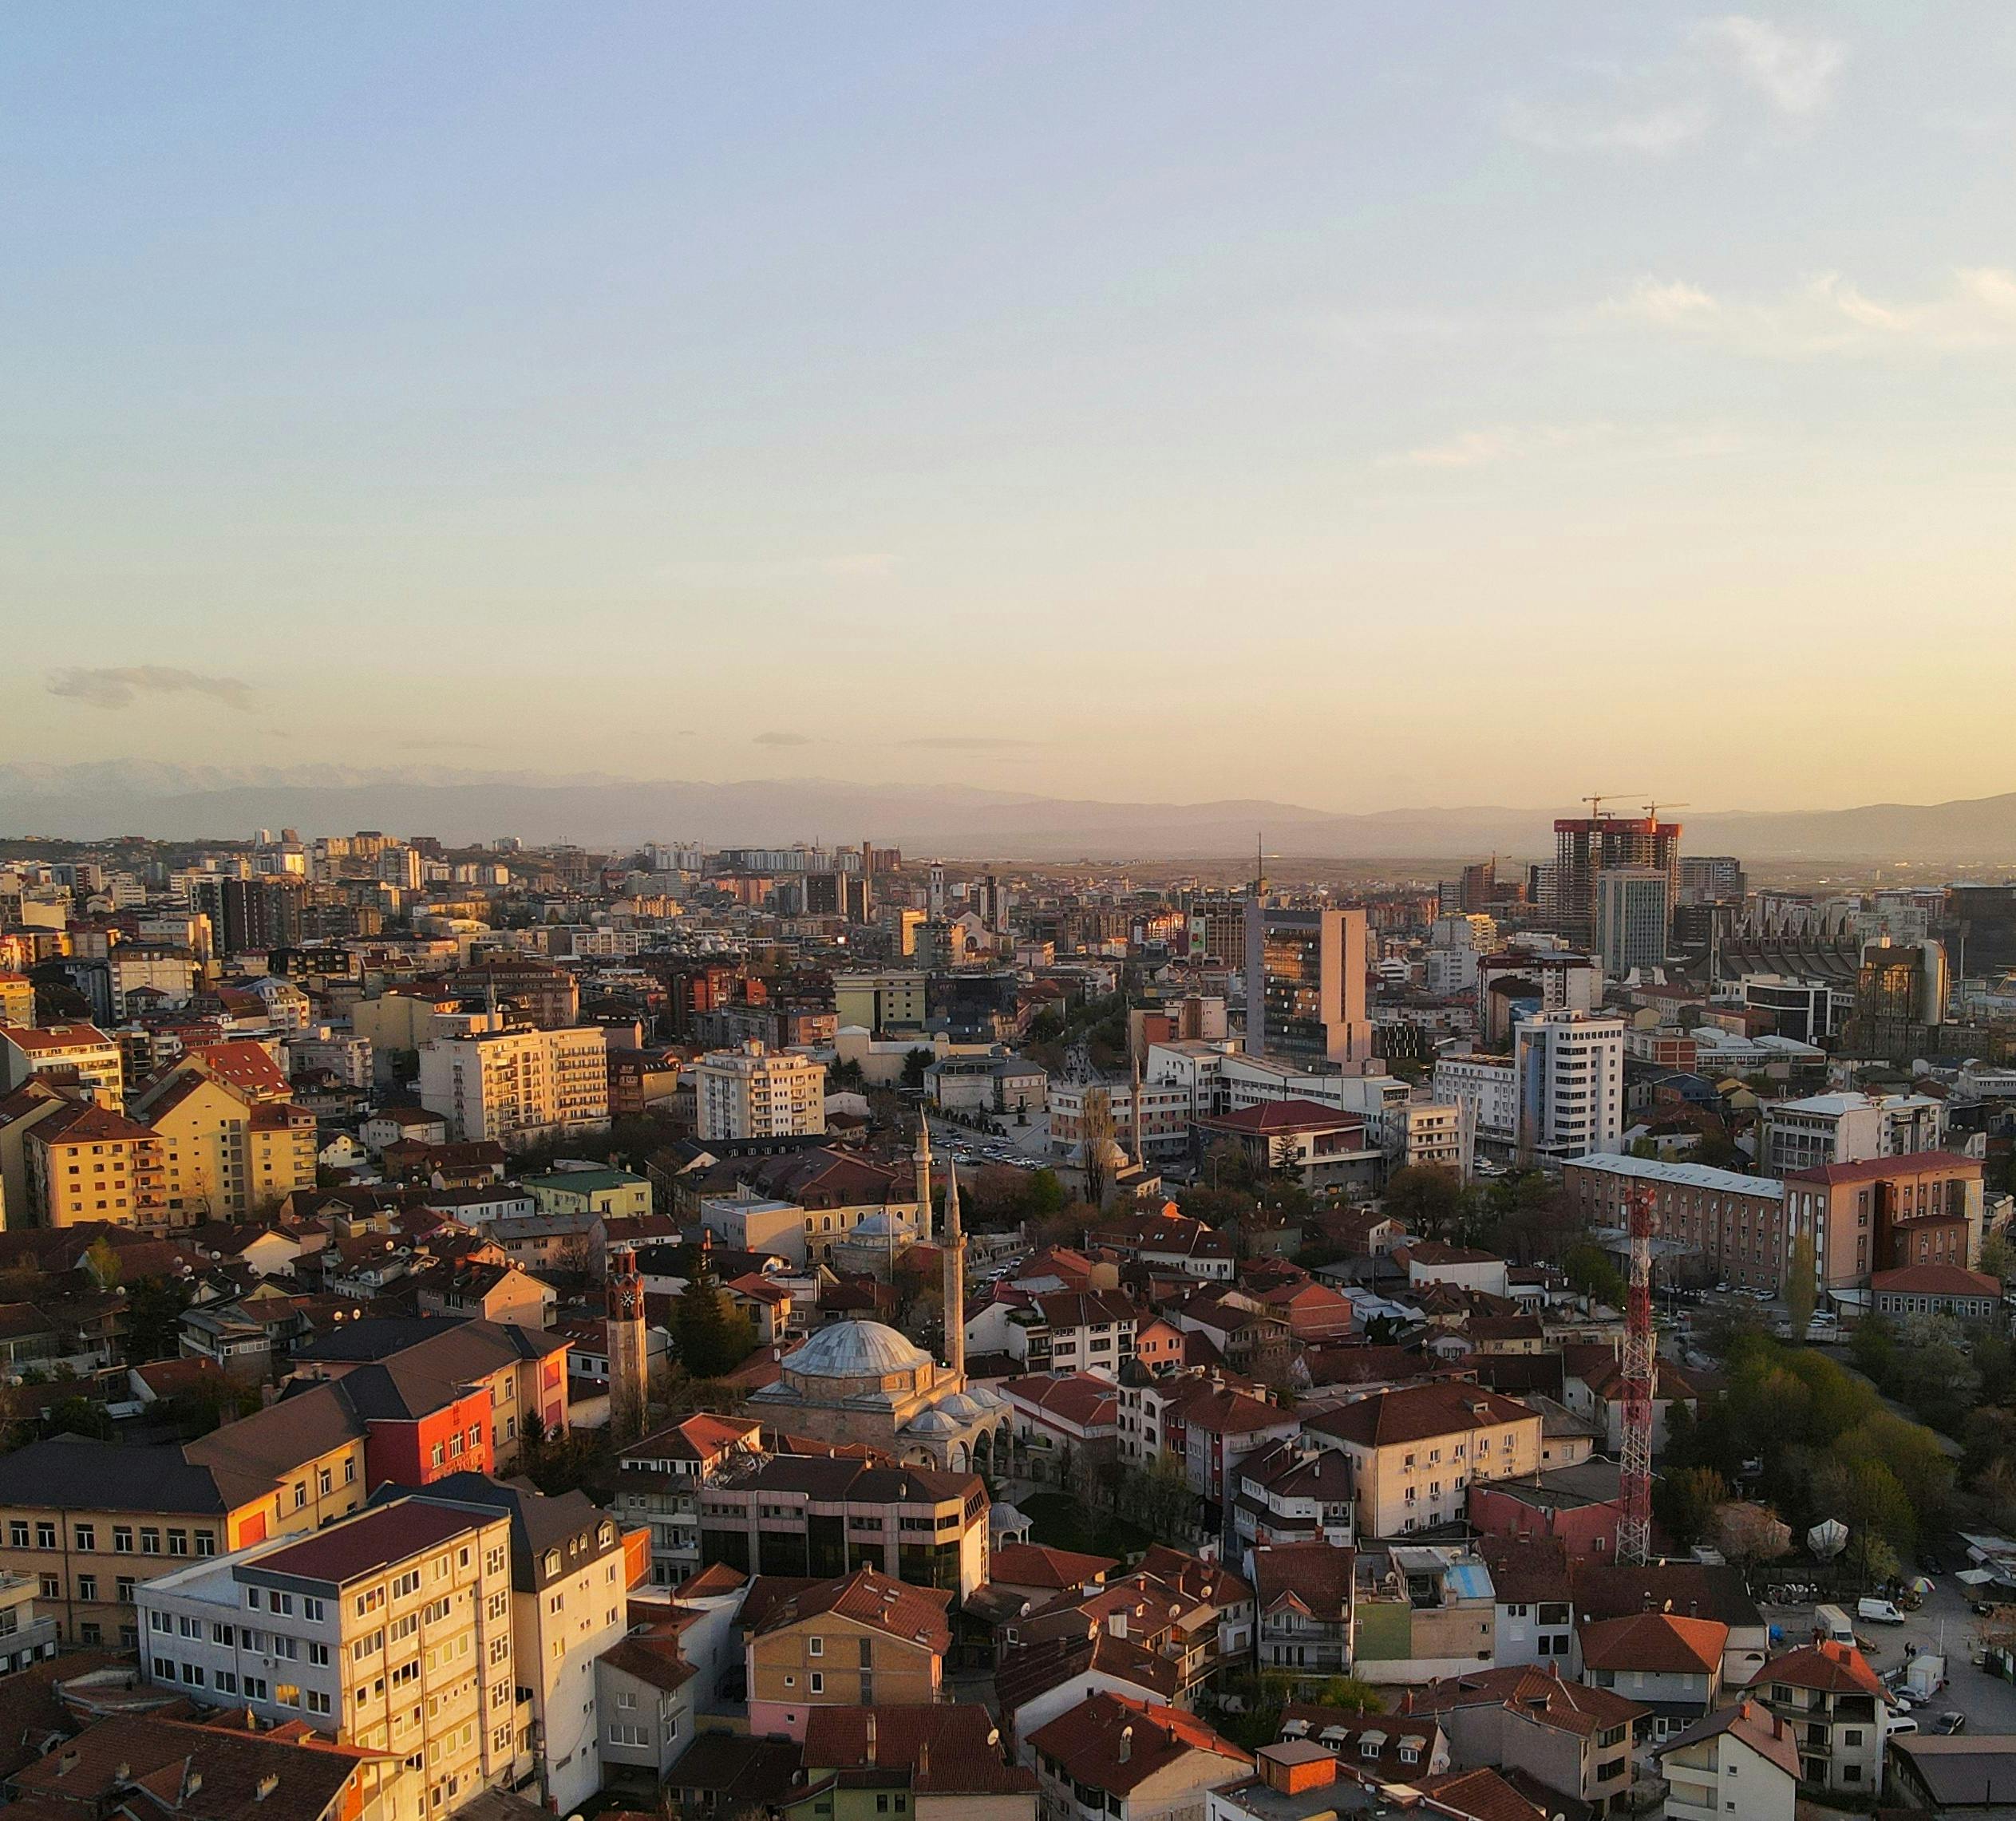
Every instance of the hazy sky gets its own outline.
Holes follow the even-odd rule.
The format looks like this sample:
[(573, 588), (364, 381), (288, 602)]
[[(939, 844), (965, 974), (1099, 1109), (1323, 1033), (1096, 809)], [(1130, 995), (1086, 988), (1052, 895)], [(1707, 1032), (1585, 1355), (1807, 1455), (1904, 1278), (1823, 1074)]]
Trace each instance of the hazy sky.
[(2016, 788), (2008, 736), (2016, 588), (2016, 8), (1894, 0), (1741, 15), (1647, 5), (595, 5), (97, 6), (71, 0), (0, 14), (0, 759), (326, 760), (713, 777), (916, 778), (1171, 800), (1260, 794), (1334, 808), (1555, 800), (1622, 786), (1714, 808), (1932, 799)]

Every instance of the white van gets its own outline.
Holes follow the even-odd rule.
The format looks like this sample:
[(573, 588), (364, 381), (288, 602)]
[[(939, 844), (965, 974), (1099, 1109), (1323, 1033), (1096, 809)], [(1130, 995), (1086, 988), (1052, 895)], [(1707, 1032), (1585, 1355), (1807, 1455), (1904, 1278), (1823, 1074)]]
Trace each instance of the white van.
[(1919, 1722), (1914, 1716), (1906, 1715), (1894, 1715), (1888, 1721), (1884, 1729), (1886, 1736), (1915, 1733), (1919, 1731)]
[(1857, 1600), (1857, 1615), (1866, 1622), (1889, 1625), (1902, 1625), (1905, 1617), (1895, 1604), (1888, 1600), (1866, 1597)]

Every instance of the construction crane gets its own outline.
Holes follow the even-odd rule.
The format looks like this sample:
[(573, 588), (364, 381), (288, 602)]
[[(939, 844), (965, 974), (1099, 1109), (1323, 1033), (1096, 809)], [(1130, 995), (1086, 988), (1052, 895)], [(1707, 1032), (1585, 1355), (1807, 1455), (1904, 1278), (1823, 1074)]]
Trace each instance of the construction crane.
[(1583, 796), (1576, 800), (1590, 806), (1591, 820), (1601, 816), (1600, 805), (1603, 801), (1638, 795), (1635, 791), (1612, 791), (1599, 794)]
[(1645, 1565), (1650, 1554), (1655, 1354), (1650, 1286), (1650, 1243), (1657, 1223), (1656, 1199), (1651, 1186), (1644, 1183), (1632, 1191), (1628, 1205), (1629, 1279), (1622, 1368), (1623, 1412), (1621, 1497), (1616, 1560), (1623, 1564)]
[[(1656, 823), (1659, 804), (1654, 800), (1646, 802), (1644, 806), (1647, 819)], [(1688, 802), (1667, 802), (1665, 807), (1670, 809), (1691, 806)]]

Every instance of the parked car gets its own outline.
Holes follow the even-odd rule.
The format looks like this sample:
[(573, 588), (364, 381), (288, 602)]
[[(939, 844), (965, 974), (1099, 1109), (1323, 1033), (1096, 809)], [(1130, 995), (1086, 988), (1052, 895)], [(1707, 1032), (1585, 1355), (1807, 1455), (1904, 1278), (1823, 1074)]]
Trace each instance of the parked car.
[(1946, 1566), (1942, 1558), (1933, 1550), (1927, 1548), (1919, 1550), (1918, 1555), (1919, 1566), (1923, 1573), (1932, 1576), (1946, 1573)]
[(1920, 1730), (1918, 1720), (1908, 1714), (1891, 1718), (1885, 1729), (1888, 1735), (1892, 1736), (1906, 1734), (1915, 1734)]
[(1965, 1728), (1967, 1723), (1966, 1716), (1960, 1712), (1950, 1710), (1941, 1714), (1933, 1725), (1933, 1731), (1939, 1734), (1949, 1736), (1959, 1733)]

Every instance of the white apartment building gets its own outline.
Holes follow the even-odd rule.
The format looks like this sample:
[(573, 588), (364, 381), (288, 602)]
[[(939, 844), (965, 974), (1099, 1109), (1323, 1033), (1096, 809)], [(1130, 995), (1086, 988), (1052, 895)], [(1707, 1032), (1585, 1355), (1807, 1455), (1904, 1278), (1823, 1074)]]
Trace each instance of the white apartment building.
[(600, 1029), (591, 1026), (544, 1030), (522, 1027), (441, 1037), (420, 1047), (419, 1098), (423, 1107), (445, 1117), (453, 1140), (496, 1142), (512, 1148), (607, 1128), (610, 1117), (606, 1042)]
[(1844, 1091), (1766, 1105), (1764, 1114), (1764, 1168), (1771, 1176), (1783, 1177), (1824, 1166), (1943, 1148), (1947, 1121), (1943, 1104), (1928, 1096), (1911, 1095), (1878, 1096)]
[(1670, 916), (1671, 880), (1666, 871), (1654, 867), (1604, 868), (1597, 874), (1596, 951), (1605, 974), (1614, 979), (1624, 978), (1634, 970), (1661, 966), (1666, 958)]
[(118, 1044), (93, 1025), (73, 1023), (46, 1026), (0, 1026), (0, 1088), (12, 1091), (37, 1074), (62, 1075), (73, 1071), (101, 1106), (114, 1113), (123, 1111), (123, 1059)]
[(251, 1712), (271, 1724), (298, 1720), (346, 1744), (400, 1756), (408, 1770), (389, 1811), (400, 1821), (431, 1821), (459, 1807), (484, 1789), (508, 1785), (519, 1764), (520, 1723), (512, 1606), (510, 1525), (503, 1513), (405, 1499), (350, 1517), (308, 1536), (270, 1541), (177, 1570), (140, 1586), (136, 1594), (144, 1673), (198, 1702)]
[(1517, 1142), (1519, 1098), (1516, 1077), (1511, 1057), (1480, 1054), (1445, 1055), (1437, 1060), (1433, 1080), (1435, 1100), (1455, 1103), (1468, 1109), (1476, 1143), (1507, 1148)]
[(702, 1141), (820, 1134), (825, 1131), (825, 1069), (824, 1065), (794, 1052), (776, 1051), (753, 1039), (736, 1049), (708, 1052), (692, 1065), (698, 1138)]
[(1519, 1097), (1518, 1145), (1522, 1156), (1536, 1162), (1559, 1162), (1593, 1153), (1614, 1152), (1620, 1148), (1623, 1108), (1624, 1021), (1621, 1017), (1564, 1010), (1544, 1013), (1522, 1021), (1514, 1027), (1514, 1070)]

